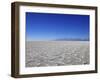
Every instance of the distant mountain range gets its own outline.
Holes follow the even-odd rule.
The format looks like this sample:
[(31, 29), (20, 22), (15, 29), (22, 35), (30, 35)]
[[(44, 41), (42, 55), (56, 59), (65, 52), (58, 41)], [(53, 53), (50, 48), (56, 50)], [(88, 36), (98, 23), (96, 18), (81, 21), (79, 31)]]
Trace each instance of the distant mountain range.
[(78, 38), (74, 39), (76, 38), (72, 39), (62, 38), (64, 39), (56, 39), (53, 41), (89, 41), (89, 39), (79, 39)]

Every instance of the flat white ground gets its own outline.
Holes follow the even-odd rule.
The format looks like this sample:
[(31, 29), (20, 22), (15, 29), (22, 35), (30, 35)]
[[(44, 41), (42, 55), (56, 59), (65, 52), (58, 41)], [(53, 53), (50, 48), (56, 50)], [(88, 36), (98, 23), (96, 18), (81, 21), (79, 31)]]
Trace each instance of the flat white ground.
[(89, 41), (27, 41), (26, 44), (26, 59), (25, 57), (26, 63), (26, 67), (33, 67), (48, 66), (57, 66), (72, 65), (82, 65), (89, 64)]

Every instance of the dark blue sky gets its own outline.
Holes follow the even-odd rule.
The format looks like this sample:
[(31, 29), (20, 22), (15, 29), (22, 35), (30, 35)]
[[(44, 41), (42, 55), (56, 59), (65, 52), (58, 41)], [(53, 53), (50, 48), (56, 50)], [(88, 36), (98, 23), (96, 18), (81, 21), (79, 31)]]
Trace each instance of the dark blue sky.
[(58, 14), (42, 13), (38, 13), (26, 12), (26, 39), (29, 41), (42, 41), (49, 40), (62, 39), (66, 38), (67, 39), (88, 39), (89, 37), (89, 15), (75, 15), (71, 14), (73, 15), (69, 14)]

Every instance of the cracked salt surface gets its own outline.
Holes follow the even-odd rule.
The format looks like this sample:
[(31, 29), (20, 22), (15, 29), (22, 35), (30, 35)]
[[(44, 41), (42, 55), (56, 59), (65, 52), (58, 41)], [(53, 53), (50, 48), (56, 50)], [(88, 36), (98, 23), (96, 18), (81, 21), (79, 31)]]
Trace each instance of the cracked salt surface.
[(90, 60), (89, 53), (89, 41), (27, 41), (26, 44), (26, 54), (25, 59), (26, 67), (39, 67), (44, 66), (42, 67), (47, 66), (57, 66), (72, 65), (82, 65), (89, 64), (89, 58)]

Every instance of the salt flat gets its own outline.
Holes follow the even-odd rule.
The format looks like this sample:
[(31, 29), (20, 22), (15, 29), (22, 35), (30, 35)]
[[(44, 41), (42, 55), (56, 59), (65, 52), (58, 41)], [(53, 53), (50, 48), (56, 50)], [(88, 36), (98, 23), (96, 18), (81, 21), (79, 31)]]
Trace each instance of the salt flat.
[(26, 41), (26, 55), (25, 57), (26, 67), (34, 67), (49, 66), (57, 66), (72, 65), (82, 65), (89, 64), (89, 41)]

